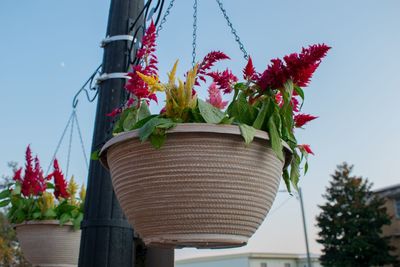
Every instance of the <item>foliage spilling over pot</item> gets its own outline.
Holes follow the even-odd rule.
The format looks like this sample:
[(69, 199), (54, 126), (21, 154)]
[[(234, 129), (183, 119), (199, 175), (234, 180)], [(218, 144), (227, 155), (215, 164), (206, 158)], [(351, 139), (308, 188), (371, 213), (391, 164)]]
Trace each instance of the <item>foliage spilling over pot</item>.
[(14, 172), (13, 180), (0, 194), (0, 207), (4, 207), (10, 204), (8, 215), (9, 222), (16, 224), (28, 221), (51, 220), (58, 220), (62, 225), (68, 222), (72, 222), (75, 230), (79, 229), (83, 216), (83, 211), (86, 191), (84, 185), (82, 185), (78, 196), (79, 187), (72, 176), (69, 182), (67, 182), (59, 166), (57, 159), (54, 160), (53, 165), (54, 168), (52, 173), (46, 176), (44, 174), (37, 156), (33, 157), (30, 147), (28, 145), (25, 155), (26, 162), (24, 168), (21, 167)]
[[(307, 159), (308, 155), (313, 153), (309, 145), (298, 143), (295, 134), (295, 128), (301, 128), (318, 117), (300, 112), (305, 98), (303, 88), (308, 85), (313, 74), (331, 47), (324, 44), (318, 44), (303, 48), (301, 52), (288, 55), (281, 59), (273, 59), (264, 72), (257, 72), (254, 67), (250, 56), (243, 72), (243, 82), (228, 69), (221, 71), (211, 71), (212, 67), (219, 61), (229, 59), (227, 55), (222, 52), (216, 51), (211, 52), (185, 74), (185, 81), (176, 78), (178, 60), (174, 65), (172, 69), (168, 74), (168, 81), (164, 83), (159, 80), (155, 50), (156, 29), (153, 22), (147, 30), (142, 42), (142, 48), (136, 53), (140, 63), (132, 67), (132, 71), (128, 74), (130, 78), (125, 87), (131, 96), (124, 105), (112, 111), (109, 116), (120, 115), (114, 130), (114, 134), (139, 128), (141, 142), (149, 139), (156, 149), (162, 146), (166, 138), (165, 131), (179, 123), (200, 123), (231, 124), (238, 125), (246, 143), (252, 142), (257, 129), (268, 132), (270, 139), (270, 144), (277, 157), (283, 161), (282, 141), (286, 142), (293, 151), (293, 158), (288, 169), (283, 170), (283, 177), (289, 191), (292, 184), (296, 189), (302, 167), (306, 173), (308, 168)], [(148, 105), (152, 101), (157, 102), (156, 92), (164, 92), (166, 96), (166, 104), (159, 114), (151, 115)], [(208, 88), (209, 97), (205, 101), (199, 98), (196, 89), (201, 83), (206, 83), (208, 78), (212, 81)], [(222, 94), (232, 94), (231, 102), (223, 101)]]

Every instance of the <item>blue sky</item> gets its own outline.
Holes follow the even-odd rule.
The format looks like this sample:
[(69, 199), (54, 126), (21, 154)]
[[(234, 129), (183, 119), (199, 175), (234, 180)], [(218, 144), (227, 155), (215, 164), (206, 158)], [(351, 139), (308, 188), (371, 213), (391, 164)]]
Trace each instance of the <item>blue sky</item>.
[[(302, 110), (320, 117), (298, 133), (300, 142), (311, 144), (316, 154), (310, 161), (310, 172), (301, 180), (304, 196), (311, 248), (313, 252), (319, 252), (320, 246), (314, 241), (317, 231), (314, 218), (319, 211), (317, 205), (323, 203), (321, 196), (336, 165), (344, 161), (355, 164), (355, 173), (369, 178), (377, 188), (399, 183), (399, 175), (396, 167), (400, 159), (397, 139), (400, 126), (397, 116), (400, 93), (400, 77), (399, 73), (400, 51), (399, 16), (400, 2), (396, 0), (376, 1), (372, 0), (334, 1), (302, 0), (266, 1), (259, 0), (241, 1), (224, 1), (226, 9), (257, 69), (261, 71), (266, 67), (270, 59), (301, 50), (303, 46), (323, 42), (333, 47), (315, 75), (310, 86), (306, 90), (306, 101)], [(9, 173), (6, 162), (13, 160), (22, 164), (25, 147), (29, 143), (42, 160), (43, 165), (47, 167), (62, 131), (72, 110), (71, 104), (73, 95), (96, 67), (102, 62), (102, 51), (98, 44), (105, 35), (109, 4), (107, 0), (27, 1), (20, 2), (4, 0), (0, 4), (0, 102), (1, 126), (0, 153), (0, 174)], [(279, 193), (271, 213), (246, 248), (217, 252), (230, 253), (242, 250), (304, 253), (305, 249), (298, 201), (284, 193)], [(191, 64), (192, 1), (177, 0), (159, 39), (158, 54), (160, 62), (159, 68), (161, 73), (169, 71), (176, 58), (180, 59), (180, 73), (184, 72)], [(211, 50), (223, 50), (233, 59), (217, 66), (221, 69), (230, 66), (238, 76), (245, 62), (214, 0), (199, 0), (198, 29), (198, 55), (199, 59)], [(91, 144), (95, 105), (82, 98), (77, 110), (87, 152)], [(86, 181), (86, 171), (77, 135), (73, 137), (71, 171), (81, 181)], [(198, 252), (189, 249), (177, 252), (177, 257), (216, 253), (207, 251)], [(64, 165), (66, 161), (66, 141), (58, 156)]]

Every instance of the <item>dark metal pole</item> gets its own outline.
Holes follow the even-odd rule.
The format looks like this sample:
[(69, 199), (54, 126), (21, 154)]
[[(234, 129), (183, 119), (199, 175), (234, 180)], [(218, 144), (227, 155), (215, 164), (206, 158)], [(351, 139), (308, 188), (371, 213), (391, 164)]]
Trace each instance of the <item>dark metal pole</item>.
[[(147, 267), (172, 267), (174, 263), (173, 249), (163, 250), (157, 254), (154, 250), (144, 248), (144, 253), (137, 253), (137, 248), (141, 246), (140, 240), (134, 238), (134, 232), (124, 215), (115, 196), (108, 171), (101, 166), (100, 162), (91, 160), (89, 170), (88, 185), (84, 219), (81, 226), (82, 230), (79, 263), (79, 267), (101, 267), (105, 266), (116, 267), (134, 267), (142, 265), (139, 261), (143, 261)], [(92, 151), (98, 150), (112, 135), (112, 118), (104, 116), (125, 101), (124, 85), (125, 79), (109, 79), (100, 83), (93, 138)], [(135, 20), (143, 6), (143, 0), (111, 0), (107, 30), (107, 36), (123, 35), (128, 34), (129, 22)], [(107, 44), (104, 49), (103, 66), (102, 73), (126, 72), (128, 45), (127, 41), (116, 41)], [(153, 261), (148, 259), (149, 255), (162, 262), (157, 264), (147, 265)]]
[(310, 255), (308, 239), (306, 224), (306, 222), (304, 208), (302, 193), (301, 188), (299, 188), (299, 194), (301, 209), (303, 224), (305, 238), (306, 248), (307, 255), (308, 267), (312, 267)]

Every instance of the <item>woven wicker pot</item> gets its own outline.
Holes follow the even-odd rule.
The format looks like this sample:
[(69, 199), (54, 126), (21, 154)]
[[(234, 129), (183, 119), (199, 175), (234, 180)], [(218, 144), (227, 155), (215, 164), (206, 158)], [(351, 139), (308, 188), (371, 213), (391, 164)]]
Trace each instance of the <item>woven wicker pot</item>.
[(58, 221), (52, 220), (48, 220), (46, 221), (29, 221), (15, 226), (17, 237), (21, 247), (24, 256), (33, 266), (48, 267), (70, 267), (77, 266), (78, 262), (80, 244), (81, 230), (75, 231), (73, 229), (72, 224), (65, 224), (64, 226), (60, 226)]
[[(125, 214), (135, 230), (147, 245), (170, 247), (201, 247), (205, 248), (232, 247), (245, 245), (265, 218), (273, 202), (279, 185), (284, 162), (280, 161), (269, 146), (267, 133), (258, 131), (254, 140), (250, 145), (246, 145), (237, 126), (227, 125), (197, 124), (181, 124), (168, 131), (166, 143), (160, 149), (156, 149), (148, 142), (140, 143), (137, 130), (120, 134), (106, 143), (100, 154), (102, 163), (110, 170), (115, 193)], [(285, 148), (286, 156), (290, 157), (289, 149)]]

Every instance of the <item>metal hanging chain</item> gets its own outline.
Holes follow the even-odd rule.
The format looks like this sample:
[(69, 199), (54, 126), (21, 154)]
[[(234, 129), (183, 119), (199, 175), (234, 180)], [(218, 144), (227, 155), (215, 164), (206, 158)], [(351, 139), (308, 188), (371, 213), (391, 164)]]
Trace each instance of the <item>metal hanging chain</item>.
[(197, 32), (197, 19), (198, 1), (196, 0), (194, 0), (194, 4), (193, 7), (194, 11), (193, 16), (193, 31), (192, 38), (193, 36), (192, 45), (192, 66), (194, 67), (196, 63), (196, 50)]
[(76, 113), (75, 112), (75, 116), (74, 116), (77, 128), (78, 134), (80, 141), (83, 154), (84, 157), (87, 170), (89, 169), (89, 164), (85, 149), (83, 140), (81, 131)]
[(72, 114), (71, 114), (63, 131), (60, 139), (59, 140), (54, 153), (51, 160), (49, 164), (46, 172), (46, 176), (48, 175), (51, 167), (58, 151), (60, 147), (66, 133), (68, 129), (70, 124), (73, 119), (74, 114), (74, 110), (73, 110)]
[[(66, 178), (68, 178), (69, 168), (71, 152), (72, 148), (73, 133), (74, 127), (74, 123), (75, 121), (74, 118), (71, 122), (70, 134), (69, 138), (68, 151), (67, 157), (66, 172)], [(73, 118), (76, 116), (76, 112), (74, 108), (73, 113)]]
[(159, 33), (163, 28), (163, 26), (167, 20), (167, 18), (169, 15), (172, 8), (174, 4), (175, 0), (171, 0), (168, 7), (167, 8), (167, 9), (164, 14), (160, 22), (160, 23), (157, 28), (156, 33), (157, 38), (159, 34)]
[(227, 23), (231, 30), (231, 32), (234, 36), (235, 37), (235, 41), (239, 44), (239, 47), (242, 52), (245, 59), (248, 60), (248, 56), (249, 57), (247, 52), (237, 33), (236, 28), (235, 30), (232, 23), (230, 20), (229, 16), (228, 16), (226, 11), (224, 8), (221, 0), (216, 0), (223, 15), (227, 22)]

